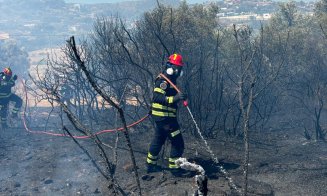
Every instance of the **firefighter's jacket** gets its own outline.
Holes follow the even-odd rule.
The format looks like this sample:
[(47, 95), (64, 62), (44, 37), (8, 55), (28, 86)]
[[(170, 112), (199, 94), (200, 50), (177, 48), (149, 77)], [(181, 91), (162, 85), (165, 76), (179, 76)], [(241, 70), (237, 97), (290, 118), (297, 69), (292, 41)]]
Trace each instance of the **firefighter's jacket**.
[[(151, 112), (152, 116), (155, 121), (161, 121), (166, 120), (172, 118), (176, 118), (177, 114), (177, 105), (176, 101), (174, 104), (174, 97), (177, 93), (177, 91), (163, 78), (159, 76), (158, 76), (155, 82), (155, 84), (153, 94), (153, 98), (151, 108)], [(175, 85), (176, 81), (172, 80), (171, 80)]]
[(15, 87), (15, 82), (14, 77), (5, 75), (2, 71), (0, 74), (0, 98), (6, 98), (10, 96), (11, 94), (11, 90), (14, 85)]

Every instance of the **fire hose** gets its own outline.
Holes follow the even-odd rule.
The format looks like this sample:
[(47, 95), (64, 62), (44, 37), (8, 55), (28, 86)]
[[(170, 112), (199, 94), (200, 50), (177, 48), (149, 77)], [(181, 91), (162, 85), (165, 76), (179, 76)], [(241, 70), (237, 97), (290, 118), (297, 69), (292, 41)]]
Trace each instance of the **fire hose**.
[[(188, 104), (187, 100), (183, 100), (183, 104), (187, 109), (187, 110), (195, 125), (197, 131), (199, 135), (205, 144), (206, 149), (209, 153), (210, 154), (213, 161), (217, 164), (219, 169), (224, 175), (224, 176), (228, 181), (231, 187), (238, 192), (241, 193), (241, 192), (235, 184), (232, 179), (229, 175), (228, 173), (219, 162), (218, 159), (213, 152), (208, 144), (201, 131), (188, 105)], [(25, 105), (22, 117), (25, 130), (31, 133), (36, 134), (45, 134), (54, 136), (65, 137), (72, 137), (78, 139), (86, 139), (92, 137), (90, 136), (71, 136), (66, 134), (52, 133), (51, 133), (47, 131), (40, 131), (30, 130), (27, 125), (26, 118), (26, 113), (28, 98), (26, 87), (23, 81), (22, 82), (24, 88), (25, 98)], [(179, 93), (182, 91), (168, 78), (163, 74), (161, 72), (159, 75), (163, 78)], [(122, 127), (120, 128), (107, 130), (103, 130), (95, 133), (92, 135), (98, 135), (110, 132), (122, 131), (124, 128)], [(150, 114), (148, 114), (143, 117), (137, 121), (127, 126), (127, 128), (133, 127), (134, 126), (140, 123), (146, 119), (149, 115)]]
[[(26, 86), (22, 80), (23, 87), (25, 96), (25, 104), (24, 109), (22, 115), (22, 119), (25, 130), (30, 133), (37, 134), (44, 134), (53, 136), (64, 137), (72, 137), (78, 139), (86, 139), (92, 137), (90, 136), (71, 136), (67, 134), (53, 133), (50, 132), (45, 130), (43, 131), (37, 130), (32, 130), (27, 126), (26, 117), (26, 112), (28, 101), (28, 96), (26, 88)], [(99, 131), (93, 134), (94, 136), (106, 133), (120, 131), (124, 130), (123, 126), (119, 128)], [(140, 123), (146, 119), (147, 117), (148, 119), (149, 114), (145, 115), (145, 116), (131, 124), (127, 125), (127, 128), (130, 128)]]
[[(218, 167), (221, 173), (222, 173), (229, 183), (231, 187), (232, 188), (238, 192), (240, 195), (241, 193), (241, 192), (237, 186), (235, 184), (233, 180), (230, 176), (225, 168), (220, 164), (218, 159), (214, 153), (213, 152), (208, 143), (204, 137), (190, 109), (186, 100), (184, 100), (183, 104), (187, 109), (189, 114), (195, 125), (197, 131), (199, 135), (203, 141), (205, 145), (206, 149), (209, 153), (211, 157), (215, 164), (217, 164)], [(161, 72), (160, 76), (166, 80), (179, 94), (181, 92), (176, 85), (163, 74)]]

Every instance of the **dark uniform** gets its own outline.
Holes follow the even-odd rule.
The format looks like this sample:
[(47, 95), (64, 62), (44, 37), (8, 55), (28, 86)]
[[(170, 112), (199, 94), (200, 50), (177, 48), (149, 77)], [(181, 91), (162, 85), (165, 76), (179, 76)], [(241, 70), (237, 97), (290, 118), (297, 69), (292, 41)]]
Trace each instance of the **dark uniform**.
[(18, 96), (15, 94), (11, 92), (12, 87), (16, 86), (15, 85), (15, 80), (17, 80), (17, 76), (15, 74), (14, 76), (5, 74), (6, 73), (2, 72), (0, 74), (0, 109), (1, 123), (2, 127), (7, 127), (7, 121), (8, 105), (10, 101), (15, 102), (15, 104), (12, 112), (12, 116), (14, 117), (18, 117), (18, 112), (22, 105), (22, 99)]
[(179, 54), (176, 53), (169, 56), (164, 72), (158, 76), (155, 82), (153, 93), (153, 98), (151, 108), (151, 115), (155, 122), (156, 126), (155, 133), (149, 149), (146, 162), (147, 164), (147, 173), (156, 172), (162, 169), (157, 165), (158, 155), (161, 149), (167, 138), (171, 141), (171, 148), (169, 160), (169, 168), (171, 172), (174, 176), (185, 176), (186, 171), (178, 166), (175, 162), (177, 159), (181, 157), (184, 151), (184, 142), (177, 119), (177, 107), (178, 102), (182, 101), (187, 99), (187, 95), (174, 89), (168, 81), (175, 84), (178, 77), (182, 75), (183, 71), (182, 70), (184, 64), (182, 58), (183, 57)]
[[(184, 149), (184, 142), (176, 116), (177, 112), (177, 104), (179, 100), (173, 100), (177, 93), (177, 91), (164, 79), (159, 76), (156, 80), (153, 95), (152, 107), (151, 114), (155, 122), (156, 126), (155, 134), (150, 146), (147, 158), (147, 163), (150, 165), (157, 165), (158, 155), (166, 139), (169, 138), (171, 142), (171, 150), (169, 160), (169, 168), (171, 169), (178, 168), (174, 161), (182, 156)], [(171, 80), (175, 84), (176, 82), (176, 78)]]
[(66, 103), (69, 108), (72, 105), (71, 100), (73, 97), (73, 90), (69, 84), (68, 83), (64, 83), (61, 88), (60, 93), (62, 97), (62, 102)]

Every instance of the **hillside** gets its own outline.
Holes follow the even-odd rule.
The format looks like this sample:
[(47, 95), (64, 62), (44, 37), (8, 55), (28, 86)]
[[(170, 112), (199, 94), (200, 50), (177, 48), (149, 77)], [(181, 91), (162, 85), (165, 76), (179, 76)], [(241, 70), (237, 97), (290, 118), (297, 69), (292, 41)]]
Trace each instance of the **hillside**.
[[(114, 3), (123, 2), (120, 0), (65, 0), (66, 3), (84, 3), (88, 4), (105, 3)], [(210, 0), (186, 0), (188, 4), (189, 3), (201, 3), (210, 2)], [(318, 0), (296, 0), (294, 1), (313, 2)], [(288, 2), (288, 0), (274, 0), (272, 1), (281, 2)], [(127, 1), (141, 1), (139, 0), (124, 0)]]
[(134, 20), (141, 16), (141, 14), (148, 10), (153, 9), (156, 5), (155, 1), (150, 0), (139, 2), (123, 2), (115, 4), (92, 4), (78, 5), (65, 3), (63, 0), (49, 0), (45, 1), (39, 0), (28, 0), (24, 1), (16, 0), (10, 1), (0, 1), (0, 33), (5, 33), (9, 34), (10, 38), (14, 39), (28, 50), (34, 50), (58, 46), (63, 44), (68, 37), (72, 35), (83, 37), (89, 34), (97, 17), (110, 17), (118, 14), (120, 17), (125, 18), (127, 23), (130, 24)]
[[(19, 0), (14, 0), (10, 1), (0, 1), (0, 34), (5, 35), (11, 39), (15, 40), (23, 47), (29, 51), (47, 48), (52, 48), (63, 44), (67, 38), (73, 35), (79, 38), (83, 38), (91, 33), (95, 20), (99, 17), (111, 17), (117, 15), (125, 20), (128, 25), (132, 25), (145, 11), (149, 11), (157, 6), (156, 1), (151, 0), (129, 1), (120, 1), (116, 3), (97, 4), (94, 0), (92, 4), (81, 4), (67, 3), (63, 0), (27, 0), (23, 1)], [(277, 2), (267, 1), (258, 4), (256, 0), (252, 1), (242, 1), (233, 3), (218, 1), (220, 9), (219, 15), (226, 17), (232, 16), (247, 15), (251, 14), (251, 18), (255, 18), (256, 14), (262, 15), (274, 12), (278, 6)], [(305, 4), (300, 6), (300, 12), (311, 12), (313, 4)], [(170, 0), (162, 0), (161, 3), (174, 6), (178, 5), (178, 1)], [(189, 1), (189, 3), (202, 3), (203, 1)], [(230, 23), (240, 22), (240, 20), (236, 21), (226, 21)], [(88, 2), (86, 1), (78, 1), (81, 2)]]
[[(82, 150), (72, 139), (65, 137), (58, 137), (42, 134), (30, 133), (25, 130), (20, 120), (16, 125), (7, 130), (0, 130), (0, 168), (2, 172), (0, 176), (0, 195), (109, 195), (114, 195), (107, 187), (109, 183), (96, 168), (93, 161), (100, 166), (102, 161), (91, 139), (77, 141), (83, 148)], [(250, 143), (251, 149), (249, 184), (249, 196), (271, 196), (275, 195), (290, 196), (300, 195), (311, 196), (326, 195), (327, 178), (327, 143), (315, 142), (308, 142), (302, 137), (288, 131), (262, 132), (254, 135)], [(152, 129), (146, 130), (136, 127), (131, 132), (131, 138), (139, 171), (143, 195), (149, 196), (156, 195), (169, 195), (179, 196), (192, 195), (195, 189), (194, 178), (177, 178), (172, 176), (167, 169), (157, 173), (146, 175), (144, 165), (149, 139), (153, 133)], [(191, 161), (203, 166), (209, 179), (208, 186), (210, 196), (236, 196), (238, 192), (232, 189), (223, 175), (212, 161), (201, 140), (197, 139), (185, 132), (186, 151), (185, 156)], [(209, 144), (217, 155), (223, 168), (226, 169), (232, 180), (241, 191), (242, 184), (242, 163), (243, 145), (241, 139), (233, 138), (225, 139), (213, 140), (209, 140)], [(127, 195), (135, 195), (136, 185), (129, 155), (125, 141), (121, 139), (117, 148), (118, 160), (115, 176)], [(30, 110), (28, 126), (32, 130), (44, 130), (45, 120), (49, 114), (49, 109), (34, 108), (37, 110)], [(98, 137), (103, 141), (109, 144), (114, 143), (116, 134), (108, 133)], [(58, 119), (51, 114), (47, 132), (62, 133), (52, 125)], [(161, 160), (161, 165), (166, 166), (165, 160)], [(108, 148), (108, 152), (112, 152), (112, 149)], [(91, 157), (87, 155), (85, 149)], [(113, 156), (109, 159), (113, 161)]]

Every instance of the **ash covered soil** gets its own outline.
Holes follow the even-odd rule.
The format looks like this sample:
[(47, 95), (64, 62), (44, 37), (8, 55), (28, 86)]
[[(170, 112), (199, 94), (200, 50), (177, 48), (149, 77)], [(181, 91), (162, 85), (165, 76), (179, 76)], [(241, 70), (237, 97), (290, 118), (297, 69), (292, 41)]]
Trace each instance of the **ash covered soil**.
[[(109, 195), (114, 195), (108, 187), (108, 182), (95, 167), (92, 161), (76, 143), (70, 138), (28, 133), (19, 121), (16, 126), (0, 132), (0, 195)], [(293, 131), (275, 131), (255, 133), (251, 133), (249, 175), (249, 195), (314, 196), (320, 196), (327, 195), (327, 144), (323, 142), (318, 142), (307, 140), (294, 129)], [(192, 195), (195, 188), (194, 178), (175, 178), (166, 170), (146, 176), (144, 164), (148, 146), (153, 131), (143, 129), (131, 129), (130, 135), (138, 167), (143, 195)], [(211, 160), (203, 142), (184, 132), (185, 148), (185, 156), (190, 162), (194, 162), (203, 166), (209, 179), (208, 185), (209, 195), (237, 195), (237, 191), (232, 190), (224, 176)], [(216, 139), (208, 140), (210, 146), (213, 150), (237, 187), (241, 190), (242, 182), (243, 141), (239, 138), (228, 138), (221, 136)], [(125, 140), (121, 133), (118, 150), (118, 160), (115, 176), (122, 188), (126, 191), (127, 195), (136, 195), (137, 187), (131, 165), (130, 157)], [(89, 139), (77, 140), (91, 155), (99, 155), (94, 142)], [(110, 145), (114, 145), (116, 136), (114, 133), (108, 133), (99, 136), (101, 140)], [(109, 159), (113, 160), (112, 150), (108, 148)], [(100, 165), (102, 160), (95, 157), (96, 162)], [(164, 160), (160, 164), (165, 165)]]

